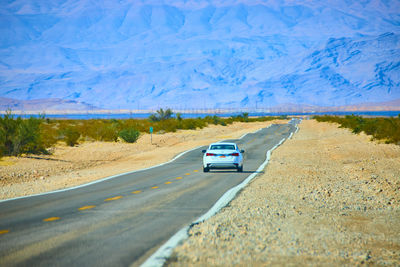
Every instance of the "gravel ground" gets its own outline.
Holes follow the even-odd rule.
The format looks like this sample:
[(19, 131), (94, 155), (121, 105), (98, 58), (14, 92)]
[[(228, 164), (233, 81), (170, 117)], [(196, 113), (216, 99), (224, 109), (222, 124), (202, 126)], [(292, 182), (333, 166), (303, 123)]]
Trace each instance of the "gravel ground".
[(355, 135), (344, 129), (339, 129), (336, 124), (321, 123), (311, 120), (300, 123), (300, 131), (273, 152), (271, 160), (264, 173), (258, 177), (247, 187), (225, 208), (215, 216), (204, 222), (194, 226), (189, 233), (190, 237), (175, 249), (166, 266), (261, 266), (272, 265), (297, 266), (301, 265), (332, 266), (400, 266), (400, 146), (381, 144), (370, 141), (367, 135)]

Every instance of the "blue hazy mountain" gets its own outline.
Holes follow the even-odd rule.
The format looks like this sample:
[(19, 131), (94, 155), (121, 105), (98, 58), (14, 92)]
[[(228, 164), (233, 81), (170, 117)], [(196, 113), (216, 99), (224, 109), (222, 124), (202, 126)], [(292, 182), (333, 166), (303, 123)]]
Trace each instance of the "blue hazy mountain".
[(400, 1), (396, 0), (269, 0), (179, 0), (175, 1), (137, 0), (128, 1), (72, 0), (61, 1), (29, 0), (1, 0), (0, 13), (0, 97), (27, 100), (47, 98), (58, 98), (88, 103), (97, 107), (137, 109), (163, 107), (181, 108), (248, 107), (269, 107), (284, 103), (330, 106), (350, 105), (360, 103), (389, 101), (400, 98)]

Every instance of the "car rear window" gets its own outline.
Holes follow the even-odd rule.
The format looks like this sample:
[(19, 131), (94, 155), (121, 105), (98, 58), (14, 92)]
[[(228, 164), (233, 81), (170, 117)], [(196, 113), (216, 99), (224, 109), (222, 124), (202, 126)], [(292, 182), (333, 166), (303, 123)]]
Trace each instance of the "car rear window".
[(235, 150), (235, 146), (233, 145), (226, 145), (222, 144), (224, 145), (212, 145), (210, 149), (213, 150)]

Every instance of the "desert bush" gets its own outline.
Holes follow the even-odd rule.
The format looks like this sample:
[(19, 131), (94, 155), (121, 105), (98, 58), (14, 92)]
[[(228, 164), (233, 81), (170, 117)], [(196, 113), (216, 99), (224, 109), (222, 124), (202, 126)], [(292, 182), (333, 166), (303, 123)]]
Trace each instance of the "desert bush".
[(216, 125), (221, 125), (225, 124), (226, 126), (226, 124), (223, 120), (223, 119), (215, 115), (211, 118), (213, 119), (213, 124)]
[(100, 125), (101, 125), (101, 121), (99, 120), (92, 119), (88, 120), (84, 120), (82, 124), (78, 124), (77, 126), (76, 124), (71, 122), (71, 125), (76, 125), (76, 128), (80, 133), (82, 137), (83, 137), (88, 140), (100, 140), (100, 138), (97, 133), (97, 130)]
[(48, 119), (47, 118), (45, 122), (41, 124), (40, 129), (42, 137), (42, 141), (45, 147), (48, 148), (54, 145), (59, 139), (59, 133), (57, 124), (52, 121)]
[(124, 129), (119, 132), (119, 137), (121, 137), (124, 141), (129, 143), (133, 143), (137, 141), (140, 135), (140, 132), (137, 130), (133, 128), (126, 128), (128, 129)]
[(191, 118), (190, 119), (186, 119), (181, 121), (179, 127), (181, 129), (188, 129), (195, 130), (198, 126), (202, 125), (195, 119)]
[(79, 139), (81, 135), (79, 131), (74, 127), (67, 127), (67, 128), (63, 130), (64, 140), (67, 145), (72, 147), (78, 144), (78, 139)]
[(243, 112), (241, 116), (242, 117), (244, 122), (248, 122), (249, 120), (249, 116), (248, 118), (249, 114), (250, 113)]
[(0, 150), (2, 155), (9, 155), (16, 156), (20, 155), (24, 153), (28, 153), (39, 154), (48, 153), (47, 148), (44, 141), (42, 137), (41, 126), (44, 120), (43, 116), (38, 118), (31, 117), (28, 119), (23, 119), (20, 117), (15, 118), (11, 111), (12, 110), (8, 110), (4, 116), (0, 116)]
[(108, 120), (95, 119), (91, 120), (87, 120), (82, 123), (77, 123), (80, 121), (70, 121), (69, 124), (71, 126), (75, 126), (78, 131), (81, 135), (83, 137), (94, 140), (101, 141), (109, 141), (114, 142), (118, 140), (118, 133), (122, 128), (121, 123), (117, 120)]
[(220, 117), (215, 115), (213, 116), (206, 116), (204, 119), (204, 121), (210, 124), (226, 126), (226, 122)]
[(97, 129), (97, 134), (99, 138), (98, 140), (103, 141), (109, 141), (116, 142), (118, 139), (118, 134), (119, 132), (116, 126), (112, 124), (103, 124), (102, 126)]
[(13, 155), (14, 140), (17, 134), (18, 128), (22, 121), (23, 120), (19, 117), (15, 119), (13, 113), (12, 115), (11, 110), (9, 110), (3, 115), (5, 116), (0, 116), (0, 150), (2, 151), (2, 155)]
[(149, 132), (149, 128), (153, 127), (155, 132), (174, 132), (179, 129), (194, 129), (206, 127), (208, 124), (225, 125), (231, 124), (235, 121), (265, 121), (274, 119), (277, 117), (265, 117), (249, 118), (247, 113), (229, 118), (222, 118), (216, 115), (203, 118), (197, 118), (183, 119), (180, 114), (176, 114), (175, 118), (172, 117), (173, 111), (160, 109), (154, 116), (157, 116), (155, 120), (132, 119), (120, 120), (113, 119), (65, 120), (55, 120), (40, 118), (32, 118), (24, 120), (20, 117), (14, 118), (10, 111), (0, 118), (0, 154), (7, 155), (14, 155), (24, 153), (46, 153), (46, 148), (50, 147), (58, 141), (65, 141), (68, 145), (72, 146), (76, 145), (79, 139), (103, 141), (117, 141), (119, 137), (125, 141), (134, 140), (136, 135), (132, 129), (141, 132)]
[(280, 114), (279, 119), (283, 120), (287, 120), (288, 118), (288, 116), (286, 115), (281, 115)]
[(332, 116), (317, 116), (313, 117), (318, 121), (323, 122), (331, 122), (338, 123), (341, 128), (346, 128), (350, 129), (353, 133), (357, 134), (361, 132), (371, 135), (373, 139), (383, 140), (387, 143), (394, 143), (400, 145), (400, 115), (396, 118), (365, 118), (358, 116), (348, 115), (344, 117)]
[[(249, 120), (250, 122), (257, 121), (262, 122), (269, 121), (273, 120), (282, 119), (281, 117), (271, 116), (265, 117), (267, 116), (261, 116), (263, 117), (251, 118)], [(284, 119), (288, 120), (289, 118), (287, 117)]]
[(127, 119), (122, 127), (125, 128), (134, 128), (138, 130), (140, 132), (149, 132), (149, 128), (153, 125), (153, 123), (147, 120), (129, 119), (128, 121)]
[(233, 116), (230, 118), (233, 123), (233, 121), (240, 122), (249, 122), (249, 118), (248, 116), (249, 114), (245, 112), (243, 112), (243, 113), (239, 115)]
[(168, 132), (176, 132), (177, 129), (179, 129), (180, 123), (181, 122), (176, 119), (171, 119), (171, 118), (166, 120), (162, 120), (154, 124), (154, 127), (157, 132), (161, 131)]
[(40, 130), (40, 126), (43, 122), (43, 118), (39, 118), (29, 117), (31, 118), (22, 121), (18, 128), (17, 134), (14, 140), (14, 146), (12, 154), (15, 155), (19, 155), (23, 153), (42, 154), (46, 154), (48, 153), (42, 139), (41, 131)]

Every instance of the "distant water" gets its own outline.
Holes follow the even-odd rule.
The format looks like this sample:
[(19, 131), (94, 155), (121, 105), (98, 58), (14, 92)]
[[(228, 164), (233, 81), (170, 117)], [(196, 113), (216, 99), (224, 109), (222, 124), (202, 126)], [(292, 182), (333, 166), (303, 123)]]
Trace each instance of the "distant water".
[[(354, 114), (355, 115), (373, 117), (397, 117), (400, 113), (400, 111), (361, 111), (359, 112), (332, 112), (310, 113), (259, 113), (255, 112), (253, 113), (249, 112), (249, 116), (302, 116), (325, 115), (335, 115), (339, 116), (350, 115)], [(136, 114), (132, 113), (122, 114), (86, 114), (46, 114), (45, 117), (52, 119), (78, 119), (82, 120), (87, 119), (143, 119), (150, 117), (151, 113)], [(240, 111), (236, 113), (210, 114), (202, 114), (192, 113), (180, 114), (184, 118), (203, 118), (207, 116), (212, 116), (216, 115), (221, 117), (225, 117), (236, 116), (242, 114)], [(28, 118), (32, 116), (34, 117), (38, 117), (38, 114), (25, 114), (20, 117)]]

